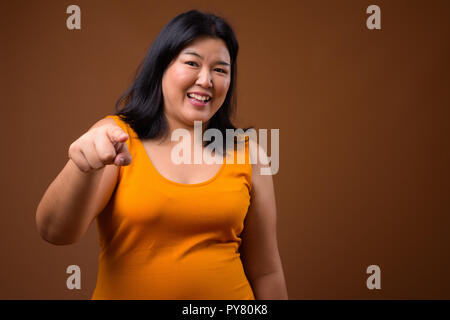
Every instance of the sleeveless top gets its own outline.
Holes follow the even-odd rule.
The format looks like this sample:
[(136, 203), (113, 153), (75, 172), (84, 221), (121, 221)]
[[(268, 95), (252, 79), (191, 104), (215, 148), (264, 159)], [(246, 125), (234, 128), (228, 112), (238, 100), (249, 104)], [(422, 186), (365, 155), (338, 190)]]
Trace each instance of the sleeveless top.
[(254, 294), (244, 271), (239, 251), (244, 222), (250, 203), (250, 197), (252, 170), (248, 152), (248, 139), (245, 140), (245, 164), (237, 164), (239, 148), (234, 151), (235, 164), (227, 163), (225, 155), (221, 168), (214, 177), (204, 182), (192, 184), (183, 184), (169, 180), (160, 174), (153, 165), (141, 141), (131, 127), (117, 116), (108, 115), (130, 136), (126, 143), (132, 157), (132, 163), (128, 166), (121, 166), (116, 187), (108, 203), (97, 218), (97, 225), (100, 249), (97, 280), (92, 299), (204, 300), (255, 300)]

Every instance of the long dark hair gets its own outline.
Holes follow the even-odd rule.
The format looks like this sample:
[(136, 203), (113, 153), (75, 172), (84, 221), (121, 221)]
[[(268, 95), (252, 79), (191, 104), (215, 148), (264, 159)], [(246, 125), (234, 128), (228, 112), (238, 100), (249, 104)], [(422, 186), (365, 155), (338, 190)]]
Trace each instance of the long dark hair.
[[(214, 128), (220, 130), (224, 139), (226, 135), (226, 129), (237, 129), (230, 120), (236, 109), (236, 97), (235, 93), (236, 83), (236, 62), (239, 46), (235, 34), (229, 25), (224, 19), (213, 14), (200, 12), (196, 10), (191, 10), (175, 17), (162, 29), (152, 44), (145, 58), (138, 68), (135, 79), (131, 86), (121, 95), (116, 104), (116, 114), (134, 130), (140, 139), (150, 139), (168, 135), (168, 123), (163, 111), (162, 77), (166, 69), (173, 59), (177, 57), (180, 51), (198, 37), (205, 36), (222, 39), (226, 44), (231, 60), (230, 85), (225, 99), (222, 105), (209, 121), (207, 129)], [(124, 104), (124, 108), (119, 111), (120, 104)], [(213, 140), (204, 144), (209, 145)]]

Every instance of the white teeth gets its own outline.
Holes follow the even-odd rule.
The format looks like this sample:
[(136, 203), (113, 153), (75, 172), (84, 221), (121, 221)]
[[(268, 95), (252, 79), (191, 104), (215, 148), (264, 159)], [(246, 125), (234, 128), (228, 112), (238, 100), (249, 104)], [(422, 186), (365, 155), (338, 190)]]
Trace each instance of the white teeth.
[(192, 98), (194, 98), (201, 101), (209, 101), (210, 99), (211, 98), (207, 96), (203, 96), (191, 93), (188, 93), (188, 96)]

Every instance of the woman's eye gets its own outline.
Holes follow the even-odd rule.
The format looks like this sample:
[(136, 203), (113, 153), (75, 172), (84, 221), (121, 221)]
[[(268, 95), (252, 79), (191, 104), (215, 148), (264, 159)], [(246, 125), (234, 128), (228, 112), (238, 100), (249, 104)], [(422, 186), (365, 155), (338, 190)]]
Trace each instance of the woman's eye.
[(215, 70), (222, 73), (226, 74), (227, 73), (226, 70), (220, 68), (216, 68)]
[(185, 63), (192, 66), (197, 66), (197, 63), (192, 61), (188, 61), (188, 62)]

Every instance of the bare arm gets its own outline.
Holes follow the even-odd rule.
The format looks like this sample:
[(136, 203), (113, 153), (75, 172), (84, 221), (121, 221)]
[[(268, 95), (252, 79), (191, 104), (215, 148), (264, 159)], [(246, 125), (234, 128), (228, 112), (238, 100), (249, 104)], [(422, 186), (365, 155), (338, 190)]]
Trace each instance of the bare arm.
[[(45, 240), (56, 245), (62, 245), (71, 244), (79, 240), (85, 233), (91, 223), (106, 205), (109, 200), (117, 182), (119, 167), (115, 165), (107, 165), (98, 170), (82, 171), (71, 158), (65, 166), (48, 188), (44, 194), (37, 208), (36, 215), (36, 224), (41, 237)], [(106, 124), (112, 124), (116, 125), (114, 119), (102, 119), (95, 124), (90, 130)]]
[[(242, 234), (243, 241), (240, 250), (244, 268), (257, 300), (269, 300), (288, 299), (288, 295), (282, 266), (277, 244), (276, 225), (276, 204), (272, 176), (260, 174), (261, 167), (267, 167), (259, 163), (252, 166), (252, 179), (251, 202), (245, 221), (244, 230)], [(259, 147), (254, 141), (250, 140), (250, 152), (255, 153)]]

